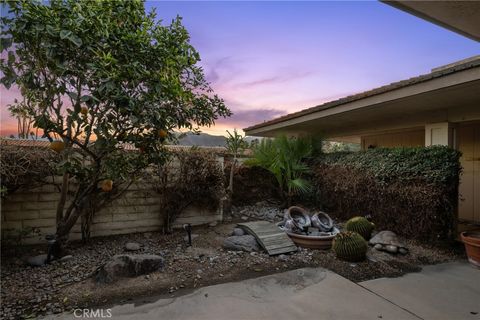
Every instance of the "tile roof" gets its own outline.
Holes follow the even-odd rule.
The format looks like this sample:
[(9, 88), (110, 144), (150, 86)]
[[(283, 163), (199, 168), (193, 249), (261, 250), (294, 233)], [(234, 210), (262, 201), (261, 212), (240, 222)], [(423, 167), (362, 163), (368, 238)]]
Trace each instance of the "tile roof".
[(366, 98), (413, 85), (446, 76), (454, 73), (469, 69), (475, 68), (480, 66), (480, 56), (476, 56), (471, 58), (463, 60), (459, 62), (442, 67), (432, 69), (430, 73), (414, 77), (404, 80), (396, 82), (363, 92), (345, 97), (332, 101), (310, 108), (289, 114), (242, 129), (248, 131), (260, 128), (285, 121), (328, 109)]

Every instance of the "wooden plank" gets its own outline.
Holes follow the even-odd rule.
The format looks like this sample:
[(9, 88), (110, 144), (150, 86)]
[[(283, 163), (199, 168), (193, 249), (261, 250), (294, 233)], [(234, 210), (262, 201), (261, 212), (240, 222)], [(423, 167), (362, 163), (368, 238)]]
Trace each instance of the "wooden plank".
[(275, 255), (292, 252), (297, 250), (297, 247), (284, 231), (280, 230), (275, 224), (265, 221), (255, 221), (253, 222), (243, 223), (239, 223), (238, 226), (243, 229), (249, 234), (253, 235), (257, 240), (262, 247), (266, 250), (269, 255)]
[[(271, 250), (270, 255), (275, 255), (282, 254), (284, 253), (286, 249), (284, 248), (280, 248), (282, 249), (277, 249)], [(294, 247), (290, 249), (292, 250), (288, 252), (293, 252), (297, 250), (297, 247)]]
[(277, 245), (270, 245), (268, 246), (269, 250), (274, 250), (284, 248), (290, 248), (293, 246), (287, 245), (287, 246), (284, 244), (279, 244)]

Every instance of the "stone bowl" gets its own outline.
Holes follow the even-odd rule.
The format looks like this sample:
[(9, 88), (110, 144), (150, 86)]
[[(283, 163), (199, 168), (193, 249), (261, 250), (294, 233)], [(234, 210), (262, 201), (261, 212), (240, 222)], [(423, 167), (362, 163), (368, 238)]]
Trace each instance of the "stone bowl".
[(316, 249), (329, 250), (332, 246), (332, 242), (336, 235), (335, 234), (328, 236), (311, 236), (298, 234), (286, 231), (287, 234), (297, 246), (304, 248)]

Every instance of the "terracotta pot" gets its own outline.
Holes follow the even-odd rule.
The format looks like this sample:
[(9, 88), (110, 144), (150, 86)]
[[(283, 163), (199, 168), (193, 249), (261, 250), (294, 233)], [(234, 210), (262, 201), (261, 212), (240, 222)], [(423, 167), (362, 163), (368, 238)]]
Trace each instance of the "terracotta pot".
[(296, 245), (304, 248), (319, 249), (323, 249), (327, 250), (331, 248), (333, 239), (336, 235), (328, 236), (311, 236), (301, 235), (293, 233), (287, 232), (288, 235)]
[(470, 263), (478, 268), (480, 268), (480, 232), (470, 232), (466, 231), (461, 233), (461, 239), (465, 246), (466, 252)]

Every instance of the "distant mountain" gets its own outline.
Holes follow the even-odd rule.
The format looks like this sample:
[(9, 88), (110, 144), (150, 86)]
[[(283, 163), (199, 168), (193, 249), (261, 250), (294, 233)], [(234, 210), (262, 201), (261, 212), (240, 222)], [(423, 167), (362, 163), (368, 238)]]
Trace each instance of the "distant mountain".
[(226, 139), (224, 136), (220, 136), (210, 135), (205, 133), (195, 134), (190, 132), (180, 136), (178, 143), (179, 145), (194, 146), (224, 147), (226, 144)]

